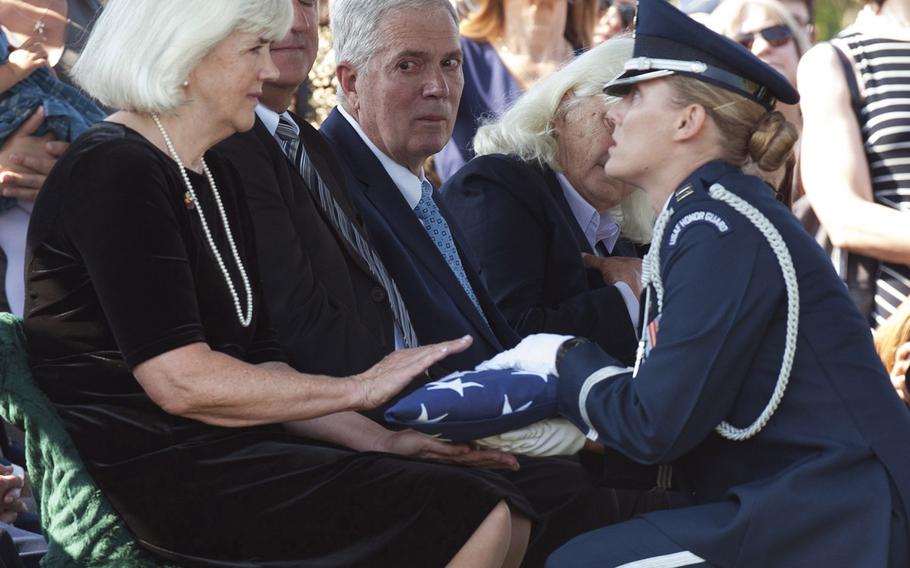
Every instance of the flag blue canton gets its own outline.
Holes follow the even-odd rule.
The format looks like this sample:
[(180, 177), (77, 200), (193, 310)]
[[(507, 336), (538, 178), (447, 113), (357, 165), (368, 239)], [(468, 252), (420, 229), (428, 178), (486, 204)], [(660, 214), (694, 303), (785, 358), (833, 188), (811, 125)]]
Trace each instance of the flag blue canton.
[(385, 412), (385, 420), (390, 423), (414, 429), (424, 433), (455, 441), (468, 441), (513, 430), (556, 415), (557, 405), (557, 378), (551, 375), (509, 370), (455, 372), (435, 382), (429, 383), (400, 400)]

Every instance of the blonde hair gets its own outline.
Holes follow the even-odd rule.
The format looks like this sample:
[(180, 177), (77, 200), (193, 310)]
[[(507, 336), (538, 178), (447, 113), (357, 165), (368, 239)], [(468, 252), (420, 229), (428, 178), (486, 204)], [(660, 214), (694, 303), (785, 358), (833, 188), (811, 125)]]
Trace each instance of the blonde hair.
[(676, 106), (681, 108), (691, 104), (701, 104), (720, 132), (723, 159), (742, 168), (753, 166), (764, 172), (775, 172), (784, 166), (793, 153), (793, 148), (799, 136), (798, 130), (777, 111), (768, 111), (759, 104), (729, 90), (683, 75), (674, 75), (667, 78), (674, 90), (673, 101)]
[(890, 372), (894, 365), (897, 351), (902, 345), (910, 340), (910, 300), (905, 300), (898, 309), (875, 330), (873, 337), (876, 350), (886, 369)]
[(271, 41), (280, 39), (286, 35), (292, 24), (293, 9), (287, 0), (259, 0), (255, 2), (214, 0), (110, 0), (102, 12), (79, 58), (72, 69), (73, 78), (88, 93), (107, 107), (137, 112), (168, 112), (186, 102), (182, 86), (192, 70), (214, 46), (235, 31), (253, 33)]
[[(475, 9), (462, 21), (460, 28), (461, 35), (474, 41), (490, 42), (503, 36), (505, 23), (504, 4), (507, 0), (477, 0)], [(596, 22), (597, 6), (597, 0), (577, 0), (568, 3), (568, 9), (564, 33), (564, 37), (576, 49), (585, 48), (591, 45), (593, 41), (593, 30)]]
[[(627, 37), (614, 37), (591, 49), (570, 62), (560, 70), (544, 78), (511, 105), (509, 109), (497, 119), (488, 121), (479, 128), (472, 143), (477, 155), (500, 153), (515, 156), (526, 162), (548, 167), (557, 172), (564, 170), (558, 160), (554, 124), (556, 119), (587, 97), (607, 97), (601, 93), (604, 84), (619, 74), (632, 52), (633, 40)], [(635, 242), (649, 242), (655, 213), (645, 194), (641, 190), (636, 190), (611, 212), (621, 225), (623, 235)], [(616, 99), (607, 99), (612, 103)]]
[(749, 7), (756, 6), (761, 8), (768, 14), (787, 27), (791, 33), (797, 49), (798, 56), (802, 57), (811, 47), (811, 41), (805, 29), (796, 20), (788, 9), (782, 4), (776, 0), (725, 0), (711, 13), (708, 23), (711, 28), (721, 34), (734, 39), (738, 33), (746, 16)]

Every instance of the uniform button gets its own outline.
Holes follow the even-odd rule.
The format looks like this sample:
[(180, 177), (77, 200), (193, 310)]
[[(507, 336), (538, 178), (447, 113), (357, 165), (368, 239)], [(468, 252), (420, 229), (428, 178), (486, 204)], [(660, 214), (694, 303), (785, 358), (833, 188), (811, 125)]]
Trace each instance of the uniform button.
[(386, 291), (381, 287), (377, 286), (372, 288), (371, 293), (371, 297), (374, 302), (379, 303), (385, 302), (387, 300), (387, 296)]

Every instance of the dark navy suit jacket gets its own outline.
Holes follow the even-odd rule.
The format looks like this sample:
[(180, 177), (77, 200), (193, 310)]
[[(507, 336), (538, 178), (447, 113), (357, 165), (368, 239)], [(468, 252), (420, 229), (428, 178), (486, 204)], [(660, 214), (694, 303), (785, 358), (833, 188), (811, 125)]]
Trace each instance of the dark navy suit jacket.
[[(475, 157), (441, 188), (440, 192), (459, 225), (478, 264), (490, 294), (503, 314), (521, 336), (544, 332), (583, 336), (595, 341), (608, 352), (627, 364), (634, 362), (637, 339), (634, 326), (621, 295), (614, 286), (606, 286), (599, 272), (584, 269), (581, 252), (593, 253), (590, 244), (575, 219), (554, 171), (498, 154)], [(635, 247), (622, 238), (612, 252), (622, 256), (639, 256)]]
[(444, 369), (461, 370), (471, 368), (517, 342), (518, 336), (501, 315), (485, 288), (463, 246), (464, 240), (438, 196), (434, 196), (443, 215), (447, 218), (468, 278), (486, 316), (486, 321), (476, 309), (412, 210), (377, 158), (343, 116), (335, 108), (320, 129), (347, 168), (351, 197), (362, 216), (379, 254), (398, 285), (421, 345), (471, 334), (475, 341), (465, 352), (451, 356), (442, 362)]
[[(386, 292), (360, 256), (332, 228), (314, 194), (258, 117), (252, 130), (236, 134), (217, 145), (216, 149), (234, 163), (243, 181), (245, 194), (253, 219), (263, 287), (269, 311), (290, 364), (299, 371), (342, 376), (362, 372), (394, 350), (393, 317)], [(344, 173), (328, 145), (315, 129), (298, 117), (294, 117), (300, 128), (300, 138), (316, 170), (351, 219), (357, 218), (344, 183)]]

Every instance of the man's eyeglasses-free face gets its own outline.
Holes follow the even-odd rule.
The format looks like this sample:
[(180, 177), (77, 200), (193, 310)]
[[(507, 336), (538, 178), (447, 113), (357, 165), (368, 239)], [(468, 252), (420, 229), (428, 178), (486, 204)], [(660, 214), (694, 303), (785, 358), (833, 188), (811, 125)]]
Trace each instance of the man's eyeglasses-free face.
[(751, 49), (753, 45), (756, 35), (761, 35), (772, 47), (781, 47), (791, 40), (793, 36), (789, 28), (785, 25), (774, 25), (755, 32), (738, 34), (735, 39), (738, 43), (742, 45), (747, 49)]

